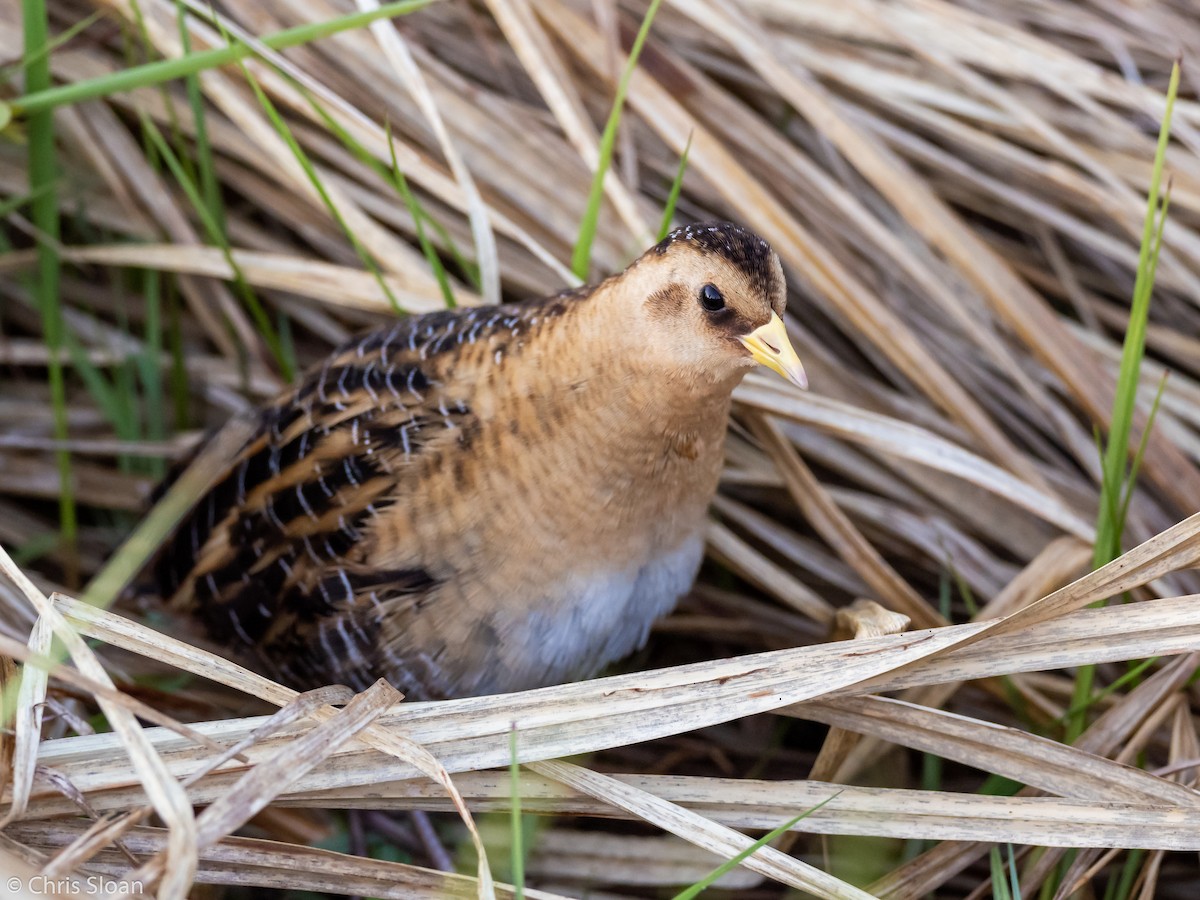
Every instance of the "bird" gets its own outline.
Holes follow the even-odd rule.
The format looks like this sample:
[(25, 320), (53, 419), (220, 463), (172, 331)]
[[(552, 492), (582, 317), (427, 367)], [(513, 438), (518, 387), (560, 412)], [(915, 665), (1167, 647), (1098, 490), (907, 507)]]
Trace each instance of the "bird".
[(780, 259), (763, 238), (736, 224), (716, 221), (677, 228), (620, 272), (592, 285), (517, 304), (455, 308), (400, 319), (337, 349), (261, 410), (249, 438), (183, 520), (151, 566), (153, 587), (169, 608), (194, 619), (209, 640), (252, 669), (301, 691), (336, 682), (360, 691), (382, 677), (415, 701), (513, 692), (589, 678), (644, 645), (652, 626), (690, 589), (703, 559), (707, 509), (717, 488), (734, 387), (759, 363), (804, 389), (808, 381), (783, 324), (786, 288)]

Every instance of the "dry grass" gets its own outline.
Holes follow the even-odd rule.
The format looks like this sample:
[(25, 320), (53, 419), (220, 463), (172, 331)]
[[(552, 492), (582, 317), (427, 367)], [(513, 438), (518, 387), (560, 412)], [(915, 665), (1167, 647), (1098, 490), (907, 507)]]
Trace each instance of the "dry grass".
[[(441, 0), (416, 13), (323, 40), (200, 75), (196, 106), (179, 80), (58, 108), (61, 313), (78, 346), (66, 365), (68, 442), (55, 441), (47, 349), (31, 283), (37, 234), (20, 200), (29, 192), (21, 120), (0, 135), (0, 304), (0, 547), (0, 565), (0, 680), (16, 712), (0, 742), (0, 872), (137, 880), (174, 899), (196, 882), (394, 897), (505, 896), (506, 828), (510, 733), (516, 727), (523, 811), (551, 815), (533, 836), (526, 896), (648, 896), (695, 881), (762, 833), (833, 797), (720, 883), (741, 897), (784, 896), (783, 884), (829, 898), (1003, 895), (986, 862), (990, 844), (1012, 844), (1025, 896), (1191, 896), (1200, 832), (1194, 674), (1199, 652), (1200, 477), (1200, 109), (1186, 65), (1168, 158), (1173, 200), (1150, 318), (1137, 441), (1163, 371), (1170, 372), (1136, 488), (1121, 559), (1088, 575), (1101, 465), (1093, 434), (1110, 415), (1164, 90), (1173, 56), (1200, 50), (1200, 27), (1189, 4), (840, 0), (664, 3), (632, 80), (593, 255), (594, 274), (622, 267), (649, 239), (690, 138), (679, 217), (736, 219), (762, 232), (782, 254), (792, 287), (790, 327), (815, 389), (810, 395), (758, 374), (741, 387), (702, 581), (624, 675), (502, 698), (400, 705), (384, 685), (352, 698), (336, 688), (301, 696), (147, 626), (136, 610), (101, 611), (68, 597), (109, 598), (128, 570), (100, 568), (132, 528), (162, 466), (283, 384), (271, 336), (303, 365), (361, 326), (445, 303), (409, 204), (342, 136), (388, 167), (394, 153), (461, 304), (551, 292), (571, 280), (569, 265), (611, 96), (646, 4), (575, 0)], [(55, 0), (52, 33), (100, 13), (50, 57), (55, 81), (74, 84), (182, 49), (174, 0)], [(442, 833), (476, 849), (455, 875), (400, 862), (311, 848), (346, 808), (456, 810)], [(223, 2), (224, 28), (244, 39), (353, 11), (347, 0)], [(154, 127), (223, 208), (224, 249), (148, 136)], [(1101, 689), (1078, 741), (1064, 741), (1076, 667), (1094, 664)], [(74, 547), (57, 540), (61, 487), (53, 451), (69, 449), (80, 528)], [(22, 55), (17, 0), (0, 0), (0, 66)], [(866, 612), (837, 615), (862, 596), (907, 617), (919, 631), (893, 635)], [(150, 552), (173, 512), (161, 507), (125, 546), (129, 555)], [(225, 43), (199, 4), (187, 25), (194, 50)], [(306, 156), (298, 159), (256, 98), (247, 71), (270, 99)], [(1157, 658), (1133, 679), (1123, 661)], [(856, 640), (829, 642), (836, 619)], [(174, 500), (203, 486), (195, 469)], [(1126, 593), (1133, 603), (1086, 609)]]

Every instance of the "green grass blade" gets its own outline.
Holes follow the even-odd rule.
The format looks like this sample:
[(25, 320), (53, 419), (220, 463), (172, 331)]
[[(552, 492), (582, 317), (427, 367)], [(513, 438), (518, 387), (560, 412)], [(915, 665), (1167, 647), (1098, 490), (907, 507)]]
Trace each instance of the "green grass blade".
[[(478, 264), (466, 257), (459, 249), (452, 236), (443, 224), (424, 211), (424, 207), (421, 207), (426, 222), (437, 234), (450, 256), (458, 267), (462, 275), (477, 293), (482, 291), (482, 284), (481, 275)], [(414, 194), (413, 200), (417, 202)]]
[(599, 214), (602, 201), (604, 180), (611, 165), (616, 137), (630, 80), (658, 9), (662, 0), (652, 0), (636, 36), (617, 86), (611, 110), (600, 142), (597, 166), (593, 176), (587, 204), (572, 257), (572, 269), (579, 278), (586, 281), (590, 270), (591, 253), (598, 225)]
[(1109, 883), (1109, 889), (1106, 893), (1106, 900), (1129, 900), (1133, 893), (1146, 851), (1139, 849), (1131, 849), (1126, 856), (1118, 878), (1111, 879)]
[[(27, 82), (27, 94), (0, 106), (28, 116), (64, 104), (73, 103), (156, 84), (232, 63), (251, 55), (255, 51), (243, 44), (232, 44), (179, 58), (146, 64), (84, 81), (51, 87), (48, 80), (31, 85)], [(362, 27), (380, 19), (403, 16), (427, 6), (433, 0), (404, 0), (382, 5), (377, 9), (340, 16), (321, 22), (307, 24), (268, 35), (259, 40), (268, 48), (278, 50), (301, 45), (344, 31)]]
[(179, 159), (153, 121), (143, 113), (142, 123), (146, 133), (188, 198), (201, 221), (211, 241), (221, 249), (224, 257), (233, 274), (235, 284), (260, 333), (267, 344), (285, 378), (290, 381), (294, 376), (294, 371), (289, 365), (265, 310), (251, 288), (240, 267), (232, 255), (232, 250), (204, 201), (197, 186), (184, 169)]
[(19, 70), (38, 60), (47, 59), (53, 51), (69, 42), (76, 36), (101, 18), (102, 12), (96, 11), (86, 17), (74, 23), (64, 31), (50, 39), (34, 53), (27, 53), (20, 59), (0, 67), (0, 81), (7, 81)]
[(279, 336), (281, 353), (290, 371), (297, 372), (301, 369), (291, 329), (291, 318), (281, 310), (277, 312), (277, 332)]
[[(1144, 352), (1150, 302), (1161, 247), (1169, 196), (1163, 197), (1161, 189), (1172, 116), (1181, 76), (1178, 60), (1173, 66), (1153, 164), (1132, 301), (1123, 347), (1107, 444), (1104, 448), (1099, 508), (1093, 557), (1093, 570), (1111, 561), (1120, 555), (1122, 494), (1127, 498), (1132, 494), (1133, 484), (1126, 476), (1131, 431)], [(1064, 740), (1071, 743), (1083, 733), (1094, 677), (1094, 668), (1085, 665), (1077, 671), (1070, 708), (1080, 711), (1068, 719)]]
[(659, 241), (663, 240), (670, 231), (687, 167), (689, 155), (693, 137), (693, 133), (689, 133), (688, 139), (680, 159), (677, 171), (670, 190), (664, 209), (663, 215), (657, 237)]
[[(30, 219), (42, 238), (37, 243), (37, 277), (32, 287), (41, 316), (44, 338), (50, 353), (48, 372), (55, 438), (63, 442), (68, 437), (65, 376), (61, 357), (64, 329), (59, 291), (61, 264), (57, 250), (60, 228), (57, 189), (58, 169), (52, 111), (44, 110), (29, 116), (27, 168), (29, 181)], [(47, 89), (51, 82), (49, 51), (49, 29), (47, 11), (42, 0), (22, 0), (24, 30), (25, 82), (30, 90)], [(71, 587), (78, 577), (74, 561), (78, 526), (70, 454), (65, 450), (56, 450), (55, 457), (60, 483), (59, 502), (60, 533), (68, 561), (64, 579)]]
[(1022, 900), (1022, 896), (1020, 886), (1020, 881), (1016, 866), (1015, 854), (1012, 844), (1007, 844), (1007, 856), (1011, 889), (1013, 900)]
[(73, 335), (68, 335), (65, 342), (68, 353), (77, 374), (90, 395), (106, 418), (113, 426), (115, 431), (121, 436), (123, 415), (117, 391), (88, 357), (85, 349)]
[(1153, 427), (1154, 422), (1160, 409), (1161, 402), (1169, 376), (1169, 371), (1165, 371), (1160, 379), (1147, 421), (1131, 466), (1125, 492), (1118, 514), (1118, 524), (1122, 529), (1127, 517), (1128, 509), (1133, 496), (1133, 489), (1136, 482)]
[(22, 195), (9, 198), (0, 203), (0, 219), (4, 218), (27, 204), (31, 203), (34, 199), (47, 193), (55, 191), (57, 187), (57, 179), (43, 183), (35, 190)]
[[(167, 433), (164, 388), (162, 374), (163, 333), (162, 312), (162, 274), (156, 270), (144, 270), (142, 282), (145, 316), (143, 332), (143, 350), (136, 359), (144, 400), (145, 437), (152, 441), (164, 441)], [(165, 461), (160, 458), (145, 459), (141, 464), (154, 477), (161, 479), (166, 473)]]
[(973, 618), (979, 614), (980, 608), (969, 585), (964, 576), (954, 564), (952, 560), (948, 560), (947, 564), (952, 580), (969, 615)]
[(397, 191), (402, 197), (413, 219), (419, 244), (438, 282), (445, 303), (448, 308), (453, 308), (457, 305), (443, 264), (425, 230), (425, 222), (429, 217), (412, 191), (398, 163), (390, 122), (386, 126), (386, 134), (390, 156), (392, 181)]
[[(1170, 131), (1170, 124), (1179, 84), (1180, 70), (1177, 62), (1173, 67), (1168, 89), (1164, 117), (1161, 124), (1152, 172), (1130, 315), (1123, 346), (1111, 424), (1105, 452), (1103, 490), (1118, 490), (1124, 479), (1137, 388), (1144, 351), (1150, 299), (1153, 287), (1165, 215), (1160, 217), (1160, 192)], [(1103, 517), (1098, 524), (1098, 533), (1107, 534), (1114, 524)], [(1108, 563), (1108, 558), (1096, 557), (1094, 567)], [(1111, 536), (1105, 547), (1112, 547)]]
[[(225, 215), (215, 163), (208, 132), (204, 100), (198, 75), (193, 73), (184, 77), (185, 90), (192, 113), (195, 129), (194, 141), (201, 193), (216, 224), (227, 241)], [(190, 56), (192, 52), (190, 31), (187, 25), (187, 10), (182, 0), (176, 0), (176, 6), (181, 44), (185, 56)]]
[[(347, 237), (360, 260), (372, 274), (395, 311), (400, 315), (404, 312), (374, 259), (348, 225), (331, 197), (314, 165), (299, 143), (274, 104), (262, 89), (258, 81), (239, 57), (237, 64), (255, 96), (277, 133), (285, 143), (329, 213)], [(225, 40), (231, 44), (241, 43), (236, 36), (229, 34), (218, 18), (215, 23), (219, 28)], [(270, 65), (269, 59), (262, 61)]]
[[(22, 567), (32, 564), (55, 549), (59, 540), (57, 534), (47, 531), (34, 534), (23, 543), (12, 550), (10, 555), (14, 563)], [(7, 723), (11, 720), (6, 713), (0, 712), (0, 722)]]
[(520, 770), (517, 754), (517, 732), (515, 725), (510, 731), (510, 793), (511, 825), (511, 856), (512, 882), (516, 900), (524, 900), (524, 861), (523, 828), (520, 798)]
[(1066, 719), (1070, 716), (1085, 712), (1090, 707), (1101, 702), (1106, 698), (1128, 686), (1136, 684), (1142, 675), (1158, 661), (1160, 657), (1153, 657), (1130, 664), (1127, 672), (1100, 690), (1089, 696), (1082, 707), (1077, 709), (1073, 707), (1062, 714), (1061, 718)]
[[(457, 306), (449, 279), (442, 261), (425, 230), (425, 223), (431, 220), (410, 189), (398, 165), (389, 122), (384, 126), (391, 159), (391, 169), (387, 168), (329, 114), (322, 104), (302, 86), (298, 86), (305, 98), (327, 127), (359, 161), (370, 168), (384, 181), (393, 185), (404, 201), (413, 219), (418, 242), (439, 286), (446, 306), (450, 308)], [(401, 311), (399, 304), (394, 302), (395, 309)]]
[[(1098, 514), (1107, 524), (1107, 530), (1102, 534), (1098, 532), (1093, 555), (1094, 559), (1102, 557), (1115, 558), (1119, 553), (1119, 540), (1117, 536), (1116, 525), (1118, 517), (1118, 494), (1116, 490), (1108, 490), (1106, 482), (1102, 482), (1099, 503), (1100, 508)], [(1097, 426), (1092, 432), (1098, 458), (1103, 472), (1105, 449), (1102, 434)]]
[(763, 836), (737, 855), (716, 868), (703, 878), (676, 895), (672, 900), (692, 900), (726, 874), (738, 866), (747, 858), (759, 849), (788, 831), (800, 821), (820, 809), (840, 796), (841, 790), (810, 808)]
[(998, 900), (1012, 900), (1004, 870), (1004, 866), (999, 847), (994, 845), (989, 849), (989, 864), (993, 899)]
[[(135, 358), (128, 356), (116, 361), (113, 367), (112, 381), (117, 402), (116, 409), (117, 415), (113, 423), (114, 432), (118, 439), (126, 441), (136, 441), (141, 439), (141, 432), (138, 411), (137, 378), (137, 367)], [(134, 457), (128, 454), (120, 454), (117, 458), (118, 469), (123, 472), (132, 472), (139, 463)], [(129, 335), (127, 321), (122, 329), (124, 334)]]
[[(1114, 514), (1109, 552), (1105, 556), (1104, 561), (1115, 559), (1121, 553), (1121, 541), (1128, 508), (1131, 500), (1142, 460), (1152, 432), (1153, 422), (1157, 414), (1162, 391), (1166, 387), (1164, 375), (1134, 457), (1127, 476), (1123, 475), (1124, 483), (1118, 482), (1111, 486), (1111, 491), (1104, 492), (1110, 495), (1105, 498), (1110, 509), (1116, 505), (1116, 497), (1123, 492), (1124, 496)], [(1156, 274), (1162, 243), (1162, 238), (1169, 207), (1171, 181), (1168, 179), (1153, 240), (1153, 245), (1148, 265), (1147, 283), (1152, 286)], [(1140, 379), (1140, 362), (1138, 373)]]
[(171, 359), (170, 380), (170, 392), (172, 400), (172, 418), (174, 429), (178, 431), (186, 430), (191, 426), (190, 405), (190, 391), (184, 351), (179, 296), (175, 289), (175, 282), (171, 280), (168, 284), (168, 340)]

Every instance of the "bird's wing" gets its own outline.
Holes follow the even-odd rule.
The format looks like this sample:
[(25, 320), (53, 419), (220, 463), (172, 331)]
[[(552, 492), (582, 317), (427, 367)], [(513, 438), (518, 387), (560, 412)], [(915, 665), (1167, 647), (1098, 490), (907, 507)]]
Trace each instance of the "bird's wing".
[(478, 422), (465, 401), (464, 372), (451, 351), (478, 324), (492, 322), (500, 312), (477, 309), (407, 320), (340, 349), (262, 413), (256, 432), (231, 462), (227, 471), (184, 520), (154, 566), (159, 591), (172, 607), (194, 613), (217, 643), (260, 657), (263, 668), (295, 685), (355, 681), (357, 670), (368, 683), (378, 667), (370, 635), (380, 604), (430, 596), (446, 576), (419, 565), (381, 572), (367, 565), (372, 552), (371, 523), (401, 493), (411, 493), (432, 459), (464, 448)]

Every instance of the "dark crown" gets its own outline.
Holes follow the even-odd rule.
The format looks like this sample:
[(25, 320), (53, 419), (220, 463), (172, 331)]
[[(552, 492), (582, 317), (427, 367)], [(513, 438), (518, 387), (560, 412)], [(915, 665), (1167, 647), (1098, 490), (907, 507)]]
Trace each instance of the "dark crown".
[(746, 274), (753, 288), (769, 294), (775, 282), (774, 254), (768, 242), (749, 230), (730, 222), (709, 222), (686, 225), (671, 232), (652, 250), (660, 255), (665, 254), (673, 245), (688, 244), (703, 252), (721, 256)]

